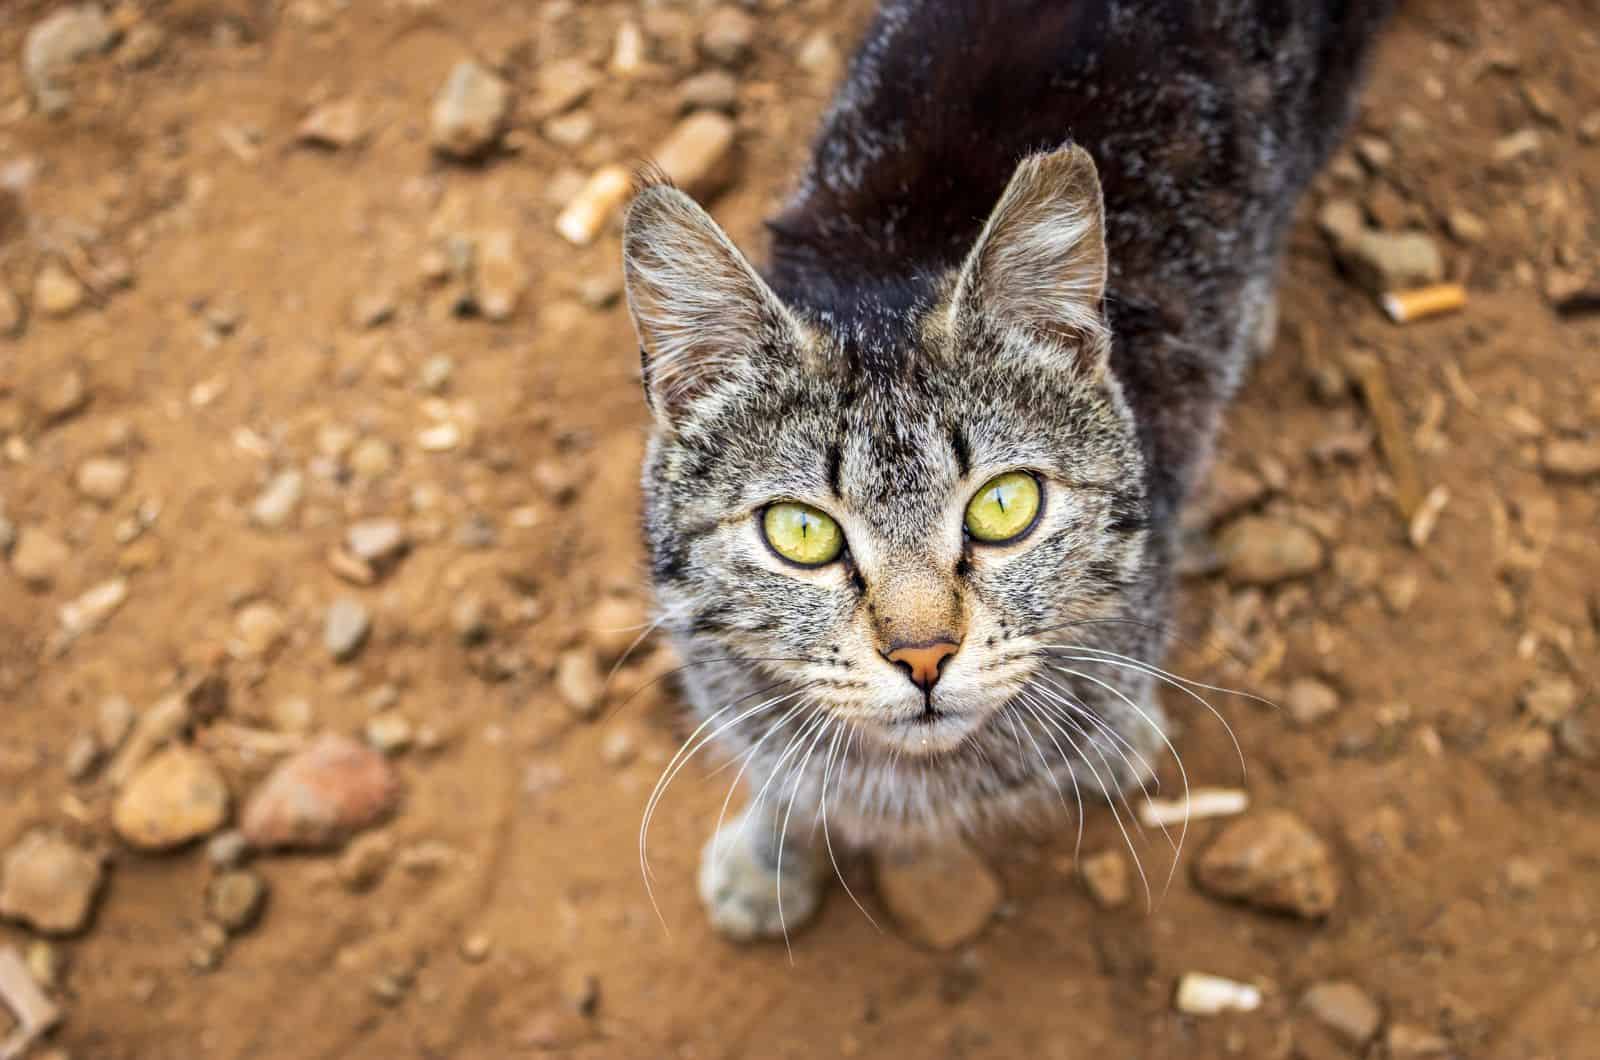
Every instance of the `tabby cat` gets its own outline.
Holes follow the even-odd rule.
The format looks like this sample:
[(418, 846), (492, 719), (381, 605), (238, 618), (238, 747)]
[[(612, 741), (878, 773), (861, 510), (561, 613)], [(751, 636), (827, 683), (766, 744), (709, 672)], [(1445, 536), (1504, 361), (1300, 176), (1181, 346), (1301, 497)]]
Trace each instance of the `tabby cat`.
[(684, 660), (683, 683), (702, 723), (684, 753), (712, 740), (733, 756), (754, 794), (748, 809), (722, 823), (703, 852), (699, 888), (715, 926), (738, 939), (790, 930), (814, 912), (835, 847), (899, 843), (940, 831), (969, 830), (1116, 793), (1144, 780), (1168, 744), (1155, 686), (1172, 599), (1180, 507), (1205, 468), (1221, 412), (1273, 329), (1275, 275), (1297, 199), (1341, 133), (1387, 0), (885, 0), (866, 33), (789, 203), (771, 222), (770, 261), (759, 271), (690, 197), (649, 177), (625, 216), (625, 273), (654, 427), (643, 471), (645, 529), (662, 624)]

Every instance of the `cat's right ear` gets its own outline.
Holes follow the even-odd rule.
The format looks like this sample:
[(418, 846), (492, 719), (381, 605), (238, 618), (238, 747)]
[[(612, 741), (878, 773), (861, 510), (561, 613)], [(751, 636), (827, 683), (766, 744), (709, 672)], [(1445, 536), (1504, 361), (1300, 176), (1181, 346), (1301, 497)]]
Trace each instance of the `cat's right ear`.
[(758, 380), (763, 356), (775, 349), (792, 349), (801, 339), (799, 323), (712, 218), (686, 194), (664, 182), (648, 182), (628, 207), (622, 231), (626, 295), (641, 348), (642, 372), (647, 401), (658, 419), (671, 423), (688, 405), (726, 385), (750, 384)]

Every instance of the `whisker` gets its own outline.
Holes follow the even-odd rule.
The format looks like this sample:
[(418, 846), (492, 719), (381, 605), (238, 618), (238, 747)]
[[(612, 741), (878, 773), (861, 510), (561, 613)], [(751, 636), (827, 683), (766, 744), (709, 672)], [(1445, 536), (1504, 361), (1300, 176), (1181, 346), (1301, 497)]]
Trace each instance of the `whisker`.
[[(824, 771), (821, 794), (821, 818), (826, 849), (834, 871), (846, 894), (869, 923), (882, 934), (882, 929), (853, 892), (838, 863), (831, 841), (827, 804), (830, 778), (837, 760), (836, 753), (839, 748), (839, 741), (848, 729), (842, 724), (835, 732)], [(847, 760), (850, 746), (858, 730), (849, 729), (849, 737), (845, 740), (842, 758)]]
[[(1142, 719), (1161, 740), (1171, 753), (1179, 770), (1184, 790), (1185, 806), (1189, 804), (1190, 786), (1185, 765), (1179, 752), (1162, 727), (1155, 722), (1145, 710), (1119, 689), (1090, 675), (1074, 670), (1051, 666), (1056, 672), (1076, 676), (1100, 687), (1116, 696)], [(1186, 812), (1175, 851), (1175, 855), (1163, 890), (1164, 894), (1169, 890), (1179, 864), (1189, 825), (1189, 818)]]
[[(1081, 849), (1085, 813), (1081, 792), (1070, 760), (1048, 729), (1034, 706), (1029, 701), (1032, 697), (1023, 698), (1024, 694), (1013, 700), (1035, 720), (1055, 748), (1063, 763), (1067, 765), (1077, 804), (1077, 832), (1074, 850), (1075, 862)], [(1061, 787), (1035, 739), (1024, 722), (1023, 731), (1033, 745), (1047, 776), (1057, 791), (1064, 810), (1071, 816), (1071, 811), (1066, 805)]]
[(818, 726), (804, 755), (793, 769), (795, 780), (791, 790), (778, 839), (776, 873), (777, 905), (789, 963), (793, 966), (793, 952), (784, 914), (782, 884), (784, 844), (788, 827), (805, 773), (805, 769), (816, 749), (820, 740), (837, 721), (834, 717), (826, 713), (821, 713), (822, 723)]
[[(640, 687), (609, 710), (604, 716), (603, 720), (608, 721), (612, 719), (640, 695), (653, 686), (696, 666), (723, 664), (743, 666), (755, 662), (786, 662), (815, 664), (816, 660), (804, 657), (753, 657), (728, 655), (688, 661), (672, 668), (644, 682)], [(776, 687), (776, 683), (767, 687)], [(617, 670), (613, 669), (613, 676)]]
[(733, 797), (743, 776), (760, 749), (773, 734), (779, 731), (791, 721), (795, 715), (809, 708), (813, 705), (807, 698), (791, 707), (757, 739), (753, 746), (741, 756), (740, 767), (729, 785), (727, 793), (723, 801), (713, 835), (711, 856), (714, 861), (719, 861), (721, 856), (722, 828)]
[[(1148, 879), (1137, 850), (1117, 808), (1115, 798), (1091, 760), (1086, 756), (1069, 733), (1059, 725), (1053, 725), (1076, 751), (1079, 759), (1088, 767), (1092, 776), (1100, 785), (1116, 824), (1123, 837), (1141, 878), (1147, 901), (1147, 910), (1153, 910), (1153, 898)], [(1046, 724), (1051, 724), (1050, 719), (1046, 717), (1041, 720)]]

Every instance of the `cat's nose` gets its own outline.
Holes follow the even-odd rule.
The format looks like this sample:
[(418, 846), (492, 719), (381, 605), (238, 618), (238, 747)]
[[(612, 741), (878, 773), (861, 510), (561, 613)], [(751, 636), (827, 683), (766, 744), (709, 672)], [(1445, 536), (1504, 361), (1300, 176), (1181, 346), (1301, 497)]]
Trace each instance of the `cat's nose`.
[(890, 662), (904, 671), (913, 683), (927, 693), (939, 679), (945, 662), (959, 650), (959, 644), (946, 638), (918, 643), (893, 646), (883, 654)]

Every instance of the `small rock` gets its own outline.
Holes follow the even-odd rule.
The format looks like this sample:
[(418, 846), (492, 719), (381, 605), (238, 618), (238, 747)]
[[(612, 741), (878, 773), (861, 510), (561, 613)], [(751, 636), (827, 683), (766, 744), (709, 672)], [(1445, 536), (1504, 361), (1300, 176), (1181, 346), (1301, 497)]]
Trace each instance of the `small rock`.
[(68, 935), (80, 932), (87, 926), (102, 885), (104, 876), (101, 859), (53, 832), (37, 829), (27, 833), (5, 855), (0, 864), (0, 916), (16, 920), (38, 931), (53, 935)]
[(337, 150), (349, 147), (361, 140), (365, 130), (361, 105), (355, 99), (343, 99), (319, 105), (303, 120), (297, 129), (296, 136), (303, 143)]
[(270, 719), (274, 728), (283, 733), (302, 734), (310, 732), (315, 723), (314, 711), (310, 701), (302, 697), (288, 697), (275, 702), (270, 713)]
[(1306, 727), (1316, 724), (1336, 712), (1340, 706), (1340, 697), (1336, 690), (1324, 682), (1315, 678), (1304, 677), (1293, 680), (1285, 696), (1284, 707), (1289, 717), (1297, 726)]
[(58, 618), (63, 632), (69, 641), (74, 638), (99, 628), (115, 614), (126, 601), (128, 594), (128, 581), (124, 578), (116, 578), (95, 585), (77, 597), (61, 605), (58, 611)]
[(513, 234), (508, 230), (498, 230), (485, 235), (479, 244), (474, 279), (474, 301), (485, 318), (497, 322), (509, 319), (515, 312), (529, 281), (527, 267), (518, 255)]
[(1326, 1026), (1353, 1048), (1361, 1049), (1376, 1036), (1382, 1020), (1381, 1010), (1375, 1001), (1357, 985), (1344, 981), (1332, 981), (1315, 984), (1308, 989), (1300, 1002), (1316, 1020)]
[(1523, 897), (1532, 896), (1543, 884), (1547, 875), (1545, 867), (1539, 862), (1527, 857), (1515, 856), (1507, 860), (1503, 869), (1503, 873), (1507, 886), (1513, 894)]
[(1600, 438), (1583, 440), (1573, 439), (1553, 439), (1545, 443), (1541, 455), (1541, 465), (1547, 474), (1558, 479), (1585, 479), (1600, 475)]
[(68, 316), (81, 306), (87, 293), (82, 283), (70, 272), (57, 262), (52, 261), (46, 263), (36, 275), (32, 301), (34, 309), (46, 316), (59, 318)]
[(206, 859), (213, 867), (224, 870), (233, 869), (243, 864), (248, 854), (248, 844), (241, 832), (236, 829), (228, 829), (213, 836), (206, 844)]
[(691, 77), (679, 85), (677, 94), (680, 110), (706, 109), (727, 112), (733, 111), (738, 105), (738, 83), (732, 75), (722, 70), (709, 70)]
[(96, 457), (85, 461), (79, 466), (75, 478), (75, 486), (84, 497), (101, 504), (110, 504), (119, 498), (126, 488), (131, 477), (132, 469), (128, 463), (120, 459), (105, 457)]
[(699, 41), (701, 51), (712, 61), (731, 66), (740, 63), (749, 56), (756, 29), (755, 21), (750, 15), (736, 7), (722, 5), (710, 13), (701, 31)]
[(894, 919), (913, 940), (939, 950), (948, 950), (976, 938), (990, 921), (1004, 896), (999, 880), (975, 852), (963, 843), (949, 843), (915, 852), (879, 854), (875, 860), (877, 891)]
[(334, 659), (341, 662), (354, 658), (364, 646), (371, 631), (371, 615), (365, 604), (355, 598), (346, 596), (338, 598), (329, 606), (325, 616), (323, 639), (325, 648)]
[(424, 452), (450, 452), (460, 445), (462, 434), (459, 426), (453, 422), (445, 421), (422, 430), (417, 433), (417, 444)]
[(609, 665), (616, 662), (633, 649), (643, 644), (652, 627), (643, 607), (635, 600), (620, 596), (605, 596), (590, 609), (586, 625), (588, 641), (602, 664)]
[(230, 935), (239, 934), (249, 930), (259, 919), (267, 897), (267, 888), (264, 880), (256, 873), (246, 870), (235, 870), (222, 873), (213, 879), (207, 893), (207, 908), (209, 916)]
[(1436, 283), (1443, 277), (1443, 260), (1432, 238), (1423, 233), (1410, 231), (1393, 233), (1365, 229), (1359, 236), (1337, 248), (1342, 264), (1365, 289), (1374, 294), (1378, 294)]
[(582, 648), (573, 648), (562, 653), (557, 660), (555, 675), (555, 687), (559, 696), (577, 716), (585, 720), (592, 720), (600, 711), (604, 697), (604, 677), (592, 652)]
[(1126, 861), (1117, 850), (1106, 850), (1083, 859), (1079, 866), (1079, 872), (1090, 895), (1097, 905), (1105, 909), (1116, 909), (1126, 904), (1130, 897), (1130, 886), (1129, 873)]
[(273, 477), (251, 505), (250, 512), (252, 520), (257, 526), (267, 529), (279, 529), (287, 526), (294, 516), (304, 495), (304, 474), (296, 468), (280, 472)]
[(19, 533), (10, 557), (11, 570), (26, 584), (35, 589), (46, 589), (52, 585), (71, 558), (71, 553), (67, 546), (45, 530), (25, 526)]
[(509, 107), (510, 89), (503, 80), (474, 62), (463, 60), (454, 67), (434, 101), (431, 118), (433, 146), (439, 151), (460, 158), (469, 158), (479, 155), (489, 148), (499, 135)]
[(86, 732), (74, 737), (69, 744), (64, 756), (64, 768), (69, 779), (80, 782), (87, 779), (99, 764), (102, 758), (102, 752), (95, 738)]
[(1383, 579), (1379, 584), (1379, 592), (1389, 613), (1399, 616), (1405, 614), (1416, 600), (1420, 592), (1420, 580), (1417, 575), (1411, 572), (1401, 572)]
[(288, 633), (287, 621), (279, 608), (269, 602), (259, 601), (250, 604), (241, 609), (236, 619), (235, 628), (239, 653), (242, 657), (260, 659), (268, 657), (282, 644)]
[(492, 939), (486, 933), (477, 932), (467, 936), (462, 940), (460, 950), (462, 958), (469, 963), (478, 964), (487, 959), (492, 950)]
[(1422, 1028), (1406, 1024), (1393, 1024), (1385, 1036), (1386, 1055), (1392, 1060), (1443, 1060), (1450, 1054), (1450, 1043), (1440, 1035)]
[(490, 638), (492, 627), (489, 617), (487, 604), (481, 596), (469, 594), (457, 601), (451, 612), (451, 625), (458, 639), (463, 645), (472, 646), (479, 644)]
[(1459, 242), (1468, 245), (1479, 243), (1488, 236), (1488, 228), (1486, 223), (1476, 215), (1464, 209), (1454, 209), (1446, 216), (1446, 226), (1451, 236)]
[(169, 849), (214, 832), (228, 819), (229, 792), (216, 766), (201, 752), (184, 746), (171, 746), (157, 753), (138, 768), (113, 805), (112, 824), (119, 836), (138, 849), (153, 851)]
[(1392, 145), (1379, 137), (1368, 135), (1355, 137), (1354, 148), (1357, 157), (1371, 172), (1378, 173), (1388, 168), (1394, 160), (1394, 149)]
[(40, 395), (40, 407), (48, 423), (55, 423), (66, 419), (80, 412), (88, 403), (90, 395), (88, 387), (81, 373), (76, 370), (68, 370)]
[(394, 467), (394, 452), (387, 442), (376, 438), (366, 438), (356, 443), (350, 453), (350, 468), (358, 477), (369, 480), (376, 479), (388, 474)]
[(1195, 881), (1210, 894), (1309, 919), (1322, 917), (1331, 911), (1339, 895), (1339, 883), (1329, 851), (1321, 839), (1295, 815), (1280, 809), (1250, 815), (1229, 825), (1196, 864)]
[(1324, 561), (1324, 547), (1316, 535), (1298, 524), (1266, 517), (1246, 516), (1231, 523), (1221, 533), (1217, 542), (1217, 550), (1224, 564), (1227, 577), (1236, 584), (1267, 585), (1307, 575), (1319, 569)]
[(395, 713), (383, 713), (369, 719), (365, 727), (366, 740), (373, 748), (387, 755), (399, 754), (411, 746), (414, 736), (413, 725), (405, 718)]
[(1542, 149), (1543, 139), (1539, 131), (1532, 128), (1526, 128), (1507, 135), (1495, 141), (1491, 151), (1492, 160), (1498, 165), (1506, 165), (1521, 159), (1538, 154)]
[(419, 381), (423, 390), (432, 394), (441, 393), (449, 388), (454, 372), (454, 362), (450, 357), (443, 355), (436, 355), (425, 360), (419, 372)]
[(345, 736), (328, 735), (280, 764), (253, 793), (243, 814), (241, 830), (255, 849), (330, 846), (384, 818), (394, 809), (400, 795), (399, 781), (384, 756)]
[(387, 872), (394, 856), (393, 843), (389, 836), (379, 831), (359, 836), (352, 841), (340, 857), (337, 866), (337, 874), (342, 884), (353, 892), (365, 892), (376, 886)]
[(66, 82), (66, 72), (73, 64), (109, 48), (116, 39), (116, 29), (96, 5), (89, 4), (61, 10), (33, 26), (24, 41), (22, 64), (25, 80), (41, 113), (52, 116), (64, 113), (72, 103), (72, 93)]
[(636, 757), (638, 748), (638, 735), (631, 727), (623, 725), (612, 728), (605, 736), (600, 749), (600, 755), (603, 762), (611, 767), (619, 768), (628, 764)]
[(814, 84), (823, 89), (831, 88), (839, 79), (843, 69), (844, 61), (834, 40), (826, 31), (819, 30), (808, 37), (802, 44), (796, 58), (797, 65), (809, 74)]
[(345, 536), (345, 545), (350, 554), (363, 561), (381, 567), (390, 563), (401, 555), (407, 546), (407, 539), (404, 529), (398, 522), (388, 519), (373, 519), (354, 524), (347, 529)]
[(1580, 689), (1572, 680), (1558, 677), (1540, 680), (1525, 690), (1522, 697), (1522, 708), (1536, 720), (1546, 725), (1558, 725), (1574, 712), (1580, 699)]
[(596, 129), (596, 122), (593, 114), (587, 111), (577, 111), (547, 119), (540, 128), (545, 138), (558, 145), (570, 148), (577, 147), (590, 139)]

